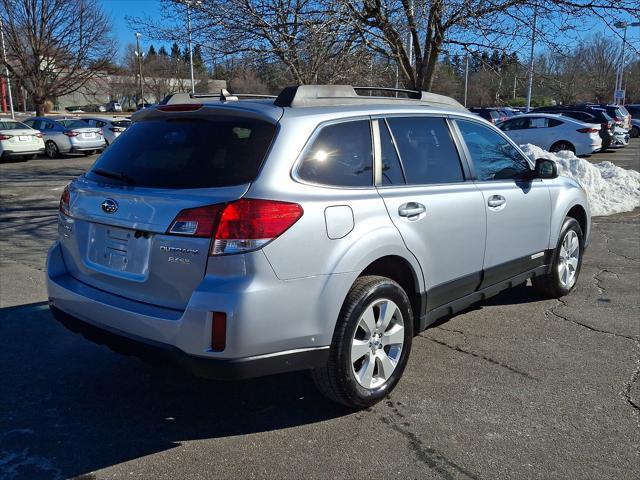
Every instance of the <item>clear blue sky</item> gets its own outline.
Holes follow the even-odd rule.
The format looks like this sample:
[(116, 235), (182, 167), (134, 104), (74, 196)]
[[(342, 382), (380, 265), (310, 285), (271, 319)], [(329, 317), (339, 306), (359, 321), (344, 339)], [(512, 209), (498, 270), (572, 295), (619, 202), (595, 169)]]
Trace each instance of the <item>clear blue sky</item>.
[[(99, 0), (103, 5), (106, 13), (110, 15), (114, 23), (114, 34), (119, 45), (120, 53), (124, 51), (126, 45), (135, 43), (134, 31), (128, 25), (125, 17), (147, 17), (151, 19), (161, 20), (162, 16), (160, 5), (160, 0)], [(580, 32), (573, 32), (572, 36), (583, 37), (588, 37), (599, 32), (609, 35), (616, 35), (599, 19), (595, 19), (589, 24), (583, 24)], [(640, 51), (640, 28), (629, 28), (627, 35), (627, 39), (636, 49)], [(141, 47), (145, 52), (152, 43), (157, 50), (163, 43), (143, 37)], [(519, 52), (520, 59), (528, 57), (528, 50)], [(573, 43), (573, 39), (567, 38), (567, 43)], [(628, 21), (635, 21), (632, 17)], [(165, 45), (168, 50), (169, 45)]]

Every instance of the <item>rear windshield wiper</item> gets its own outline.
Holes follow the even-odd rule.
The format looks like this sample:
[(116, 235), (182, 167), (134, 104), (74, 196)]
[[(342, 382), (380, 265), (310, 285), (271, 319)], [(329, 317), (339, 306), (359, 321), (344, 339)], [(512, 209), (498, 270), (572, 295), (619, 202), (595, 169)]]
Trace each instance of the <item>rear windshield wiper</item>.
[(111, 178), (123, 181), (129, 185), (133, 185), (136, 183), (134, 179), (126, 174), (112, 171), (101, 168), (97, 168), (90, 171), (93, 173), (107, 178)]

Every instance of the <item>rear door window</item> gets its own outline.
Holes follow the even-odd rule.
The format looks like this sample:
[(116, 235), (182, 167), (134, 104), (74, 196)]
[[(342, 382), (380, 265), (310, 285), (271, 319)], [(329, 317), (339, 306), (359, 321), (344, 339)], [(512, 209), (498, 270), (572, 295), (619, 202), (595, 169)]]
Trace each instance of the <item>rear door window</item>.
[(314, 139), (309, 147), (305, 149), (296, 174), (301, 180), (324, 185), (350, 187), (373, 186), (373, 159), (370, 123), (367, 119), (333, 124), (323, 127)]
[(144, 187), (182, 189), (220, 187), (249, 183), (256, 178), (276, 131), (275, 125), (259, 120), (231, 117), (212, 117), (211, 119), (197, 118), (179, 118), (143, 121), (132, 124), (101, 156), (86, 177), (103, 183), (126, 184)]
[(443, 118), (431, 117), (394, 117), (387, 120), (399, 151), (406, 178), (407, 184), (434, 184), (460, 182), (465, 181), (459, 157), (448, 127)]

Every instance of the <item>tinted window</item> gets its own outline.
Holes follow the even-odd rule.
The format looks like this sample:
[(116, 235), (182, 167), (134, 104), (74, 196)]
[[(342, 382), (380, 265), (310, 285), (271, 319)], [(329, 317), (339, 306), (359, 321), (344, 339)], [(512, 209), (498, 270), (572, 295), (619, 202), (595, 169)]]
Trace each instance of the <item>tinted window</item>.
[(59, 123), (68, 128), (86, 128), (91, 126), (92, 121), (88, 120), (76, 120), (70, 119), (72, 120), (63, 120), (59, 121)]
[(555, 127), (563, 124), (563, 122), (557, 119), (549, 119), (548, 122), (548, 126), (551, 127)]
[[(230, 186), (251, 182), (257, 177), (261, 164), (275, 133), (275, 125), (260, 121), (238, 118), (219, 117), (214, 119), (176, 119), (145, 121), (133, 124), (103, 153), (87, 176), (92, 180), (108, 183), (129, 183), (137, 186), (167, 188), (200, 188)], [(107, 176), (93, 173), (101, 169)]]
[(458, 120), (457, 122), (473, 161), (477, 177), (480, 181), (515, 178), (530, 170), (527, 160), (508, 142), (500, 135), (488, 127), (471, 121)]
[(519, 118), (516, 118), (502, 122), (499, 126), (500, 129), (504, 131), (517, 130), (526, 128), (527, 122), (527, 118), (523, 117)]
[(299, 177), (303, 180), (320, 184), (338, 186), (369, 186), (373, 184), (373, 162), (370, 126), (368, 119), (359, 121), (343, 122), (323, 127), (310, 146), (305, 151), (297, 172)]
[(405, 183), (399, 158), (391, 136), (385, 121), (380, 121), (379, 125), (381, 146), (382, 180), (382, 185), (399, 184), (403, 184)]
[(458, 154), (448, 128), (443, 118), (415, 117), (391, 118), (387, 120), (399, 150), (401, 159), (408, 184), (429, 184), (461, 182), (464, 178)]

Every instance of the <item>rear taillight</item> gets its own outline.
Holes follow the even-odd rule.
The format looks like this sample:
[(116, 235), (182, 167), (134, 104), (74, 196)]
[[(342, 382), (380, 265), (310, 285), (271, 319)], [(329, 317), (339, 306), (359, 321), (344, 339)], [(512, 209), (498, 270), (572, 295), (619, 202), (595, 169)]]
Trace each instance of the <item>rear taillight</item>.
[(60, 199), (59, 206), (59, 211), (64, 214), (68, 216), (70, 215), (70, 210), (69, 212), (70, 204), (70, 196), (68, 186), (63, 190), (63, 192)]
[(181, 211), (171, 225), (167, 233), (175, 235), (184, 235), (200, 237), (211, 237), (213, 241), (210, 254), (215, 255), (246, 252), (260, 248), (289, 229), (303, 214), (303, 209), (299, 204), (279, 201), (254, 199), (242, 199), (229, 203), (188, 209)]
[(586, 127), (588, 128), (583, 128), (577, 129), (577, 132), (584, 133), (598, 133), (600, 129), (590, 128)]
[(34, 136), (38, 138), (43, 138), (43, 134), (39, 132), (34, 135)]
[(221, 213), (224, 208), (224, 204), (219, 204), (182, 210), (172, 223), (167, 233), (177, 235), (184, 235), (196, 237), (212, 237), (218, 224)]
[(0, 134), (0, 140), (8, 140), (13, 137), (10, 135)]
[(73, 131), (74, 130), (63, 131), (64, 135), (65, 135), (69, 137), (75, 137), (79, 135), (79, 132)]

